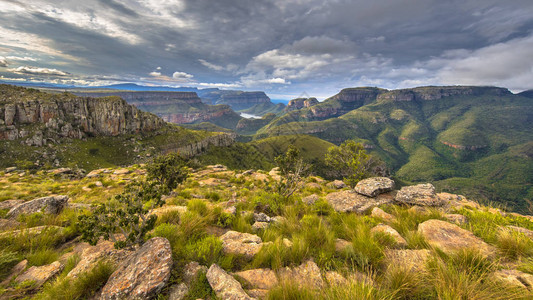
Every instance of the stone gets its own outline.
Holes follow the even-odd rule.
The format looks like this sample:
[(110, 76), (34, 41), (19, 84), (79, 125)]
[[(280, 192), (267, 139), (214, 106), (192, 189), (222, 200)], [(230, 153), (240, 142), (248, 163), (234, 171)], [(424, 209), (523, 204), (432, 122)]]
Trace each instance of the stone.
[(437, 197), (435, 193), (435, 187), (431, 184), (428, 183), (424, 184), (418, 184), (418, 185), (402, 187), (398, 193), (396, 194), (395, 201), (404, 204), (412, 205), (429, 206), (442, 206), (445, 202)]
[(437, 194), (436, 194), (439, 199), (444, 202), (452, 209), (458, 210), (464, 208), (468, 208), (473, 209), (471, 208), (479, 209), (482, 207), (477, 203), (476, 202), (467, 200), (464, 196), (447, 193), (439, 193)]
[(123, 169), (118, 169), (113, 172), (114, 175), (126, 175), (132, 172), (130, 170), (126, 168), (121, 168)]
[(59, 214), (68, 203), (69, 197), (65, 195), (60, 195), (56, 196), (52, 196), (44, 197), (25, 202), (14, 207), (7, 213), (6, 218), (15, 218), (21, 214), (29, 214), (43, 211), (42, 212), (50, 214)]
[(177, 285), (176, 285), (171, 288), (169, 293), (168, 300), (182, 300), (186, 296), (189, 291), (189, 290), (186, 284), (185, 283), (181, 283)]
[(0, 231), (3, 231), (12, 229), (20, 226), (21, 224), (21, 223), (15, 220), (9, 219), (0, 219)]
[(86, 175), (87, 178), (91, 178), (98, 177), (102, 176), (102, 174), (105, 169), (98, 169), (94, 170), (90, 172)]
[(350, 242), (343, 239), (337, 238), (335, 242), (335, 248), (336, 252), (343, 252), (347, 247), (351, 247), (352, 245)]
[(347, 187), (347, 186), (343, 181), (339, 180), (335, 180), (329, 183), (328, 182), (328, 187), (334, 188), (337, 189), (341, 189)]
[(17, 170), (17, 167), (9, 167), (5, 169), (5, 173), (9, 173), (13, 172)]
[(224, 213), (226, 213), (232, 215), (236, 215), (237, 209), (235, 206), (231, 206), (229, 207), (225, 209), (224, 208)]
[(394, 222), (396, 219), (396, 217), (388, 213), (387, 213), (378, 207), (374, 207), (371, 212), (371, 216), (377, 218), (381, 219), (388, 222)]
[(262, 213), (254, 213), (253, 217), (255, 222), (270, 222), (271, 220), (269, 216), (264, 213), (260, 212)]
[(173, 264), (171, 246), (167, 239), (159, 237), (154, 237), (145, 243), (126, 260), (119, 265), (117, 269), (111, 276), (102, 290), (100, 299), (147, 299), (156, 295), (166, 284), (170, 277)]
[(33, 266), (27, 270), (21, 275), (14, 280), (19, 283), (26, 281), (32, 281), (35, 283), (34, 287), (39, 287), (59, 273), (63, 267), (59, 261), (57, 261), (51, 264), (42, 266)]
[(285, 217), (281, 216), (274, 216), (276, 217), (272, 217), (271, 220), (273, 223), (277, 223), (279, 224), (285, 222), (287, 219)]
[(311, 189), (316, 189), (320, 190), (321, 189), (321, 185), (315, 182), (310, 182), (305, 185), (306, 188)]
[(393, 190), (395, 185), (394, 181), (392, 179), (385, 177), (374, 177), (370, 178), (364, 179), (358, 182), (354, 189), (358, 193), (370, 197), (375, 197), (379, 194), (385, 193)]
[(103, 187), (103, 183), (101, 181), (97, 181), (94, 183), (96, 187)]
[(103, 259), (111, 259), (117, 264), (123, 261), (128, 255), (128, 251), (120, 249), (115, 249), (113, 242), (109, 241), (104, 241), (102, 240), (94, 246), (90, 246), (87, 244), (84, 245), (79, 253), (80, 258), (81, 258), (77, 265), (67, 274), (67, 277), (72, 278), (77, 278), (81, 274), (89, 271), (94, 268), (99, 261)]
[(275, 272), (269, 269), (263, 268), (265, 269), (255, 269), (243, 271), (238, 272), (233, 274), (241, 278), (246, 282), (247, 286), (253, 289), (260, 289), (269, 290), (278, 285), (279, 283), (277, 278)]
[(252, 229), (255, 231), (258, 231), (267, 229), (269, 227), (270, 223), (266, 222), (256, 222), (252, 225)]
[(407, 210), (411, 213), (424, 215), (430, 213), (430, 211), (428, 207), (418, 206), (420, 205), (416, 205), (411, 207)]
[(308, 205), (312, 205), (317, 201), (319, 200), (319, 196), (315, 194), (313, 194), (308, 196), (307, 196), (302, 199), (302, 203), (303, 202)]
[(439, 248), (448, 253), (471, 248), (478, 250), (483, 256), (491, 256), (494, 252), (494, 248), (486, 243), (469, 231), (461, 228), (458, 226), (445, 221), (431, 219), (418, 225), (418, 231), (426, 240), (431, 246)]
[(189, 263), (184, 267), (182, 275), (183, 275), (183, 279), (186, 284), (190, 284), (197, 276), (199, 273), (203, 272), (207, 272), (207, 267), (199, 264), (199, 263), (194, 261)]
[(389, 267), (397, 267), (405, 269), (411, 271), (422, 271), (425, 267), (426, 262), (430, 256), (431, 251), (426, 249), (416, 250), (397, 250), (389, 249), (385, 251), (385, 264)]
[(334, 271), (327, 271), (325, 274), (325, 278), (327, 283), (331, 286), (340, 285), (345, 285), (349, 282), (339, 273)]
[(288, 248), (293, 246), (293, 242), (290, 240), (286, 238), (284, 238), (283, 237), (282, 242), (285, 247), (289, 247)]
[(332, 206), (335, 211), (340, 212), (355, 212), (361, 214), (363, 214), (375, 207), (392, 202), (392, 198), (388, 197), (381, 197), (373, 198), (362, 195), (351, 190), (342, 191), (331, 193), (326, 196), (326, 201)]
[(23, 200), (7, 200), (0, 202), (0, 210), (9, 210), (18, 205), (23, 203), (25, 201)]
[(247, 258), (251, 258), (257, 254), (261, 250), (262, 246), (262, 241), (259, 236), (247, 233), (243, 233), (234, 231), (228, 231), (219, 238), (222, 240), (223, 251), (226, 253), (237, 254), (242, 255)]
[(286, 267), (279, 270), (279, 276), (281, 281), (292, 281), (296, 283), (300, 286), (304, 286), (308, 288), (315, 289), (319, 289), (324, 287), (325, 285), (321, 275), (320, 270), (314, 261), (308, 260), (297, 267), (293, 268)]
[(371, 230), (372, 233), (383, 233), (389, 235), (393, 238), (396, 243), (396, 247), (402, 248), (407, 247), (407, 242), (395, 229), (388, 225), (383, 224), (379, 224), (374, 227)]
[(28, 261), (25, 259), (16, 264), (11, 270), (10, 274), (0, 283), (1, 286), (5, 286), (9, 284), (13, 278), (14, 278), (22, 274), (27, 267)]
[(206, 274), (207, 279), (210, 285), (218, 298), (222, 299), (235, 300), (249, 300), (254, 299), (246, 294), (239, 282), (216, 264), (212, 264)]
[(469, 222), (466, 216), (459, 214), (447, 214), (443, 216), (450, 222), (454, 223), (458, 225), (463, 225)]
[(269, 290), (259, 289), (249, 289), (251, 290), (246, 290), (246, 293), (250, 296), (256, 299), (267, 299), (267, 297)]
[(523, 234), (529, 238), (533, 240), (533, 231), (530, 230), (525, 228), (511, 225), (506, 226), (506, 227), (514, 231), (519, 232)]
[(63, 227), (55, 226), (51, 225), (49, 226), (40, 226), (28, 228), (26, 228), (18, 230), (8, 231), (0, 233), (0, 237), (9, 236), (9, 235), (13, 236), (22, 235), (22, 234), (30, 236), (36, 236), (47, 230), (54, 231), (54, 233), (58, 234), (62, 234), (64, 229)]
[(499, 270), (494, 273), (494, 277), (498, 280), (502, 281), (509, 285), (527, 289), (532, 290), (533, 288), (533, 275), (516, 270), (507, 270)]

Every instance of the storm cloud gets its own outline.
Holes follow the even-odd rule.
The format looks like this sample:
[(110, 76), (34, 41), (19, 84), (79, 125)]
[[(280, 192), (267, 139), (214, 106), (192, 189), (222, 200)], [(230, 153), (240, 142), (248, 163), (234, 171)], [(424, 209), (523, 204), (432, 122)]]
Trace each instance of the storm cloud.
[(262, 0), (258, 1), (236, 0), (149, 0), (139, 1), (111, 0), (66, 1), (38, 0), (30, 2), (0, 0), (0, 77), (7, 78), (95, 85), (117, 82), (131, 82), (177, 86), (216, 87), (266, 91), (273, 98), (291, 98), (304, 92), (322, 98), (334, 94), (341, 88), (359, 86), (377, 86), (387, 88), (399, 88), (426, 85), (451, 85), (460, 84), (504, 86), (516, 91), (533, 88), (533, 7), (530, 0), (475, 0), (449, 1), (427, 0), (370, 1), (336, 0)]

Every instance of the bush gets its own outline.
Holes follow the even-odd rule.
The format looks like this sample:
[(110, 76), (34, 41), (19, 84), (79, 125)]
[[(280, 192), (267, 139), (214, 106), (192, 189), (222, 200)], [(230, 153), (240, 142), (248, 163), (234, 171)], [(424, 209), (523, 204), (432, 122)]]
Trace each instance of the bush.
[(159, 156), (155, 158), (152, 163), (148, 164), (147, 169), (147, 180), (154, 180), (160, 183), (166, 188), (170, 190), (174, 189), (187, 178), (188, 174), (188, 161), (177, 153), (170, 153), (170, 154)]
[(287, 199), (296, 191), (300, 188), (304, 178), (308, 173), (310, 166), (302, 161), (304, 160), (300, 156), (300, 151), (291, 144), (288, 148), (286, 153), (275, 158), (276, 165), (279, 167), (279, 171), (281, 176), (281, 181), (277, 182), (276, 187), (278, 194)]

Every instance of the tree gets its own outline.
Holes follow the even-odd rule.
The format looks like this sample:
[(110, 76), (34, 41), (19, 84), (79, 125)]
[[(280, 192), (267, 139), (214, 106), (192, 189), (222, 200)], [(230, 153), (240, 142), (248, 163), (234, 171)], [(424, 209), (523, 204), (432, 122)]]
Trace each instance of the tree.
[(275, 162), (279, 168), (281, 179), (277, 185), (277, 189), (279, 194), (286, 199), (290, 197), (295, 191), (299, 189), (304, 177), (307, 175), (310, 166), (304, 162), (300, 155), (300, 151), (291, 144), (284, 155), (281, 155), (275, 158)]
[[(114, 242), (114, 246), (118, 249), (143, 244), (146, 233), (154, 228), (157, 216), (152, 213), (154, 208), (161, 207), (165, 202), (161, 197), (174, 189), (187, 178), (188, 172), (185, 160), (176, 154), (171, 154), (156, 158), (153, 163), (147, 166), (148, 174), (146, 179), (142, 181), (135, 181), (127, 185), (122, 193), (116, 196), (107, 203), (103, 203), (92, 207), (92, 212), (78, 216), (78, 225), (82, 234), (81, 239), (94, 246), (101, 237)], [(116, 233), (122, 234), (125, 239), (118, 239)]]
[(351, 139), (343, 143), (339, 146), (330, 147), (327, 151), (325, 158), (325, 162), (332, 169), (331, 172), (337, 177), (342, 177), (346, 184), (353, 187), (361, 180), (365, 178), (377, 175), (381, 176), (385, 176), (387, 172), (385, 165), (378, 159), (366, 153), (366, 151), (361, 143), (357, 143)]

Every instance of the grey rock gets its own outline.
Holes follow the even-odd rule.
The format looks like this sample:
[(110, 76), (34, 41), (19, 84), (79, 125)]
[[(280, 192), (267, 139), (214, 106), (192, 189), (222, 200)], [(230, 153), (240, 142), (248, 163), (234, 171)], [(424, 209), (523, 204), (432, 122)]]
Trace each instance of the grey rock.
[(222, 299), (235, 300), (248, 300), (255, 299), (246, 294), (239, 282), (216, 264), (212, 264), (206, 274), (209, 283), (212, 288), (217, 296)]
[(385, 193), (393, 190), (395, 184), (393, 180), (389, 178), (385, 177), (375, 177), (364, 179), (358, 182), (354, 189), (356, 192), (369, 197), (375, 197), (379, 194)]
[(392, 198), (386, 194), (381, 195), (377, 198), (373, 198), (362, 195), (351, 190), (345, 190), (328, 194), (326, 197), (327, 202), (338, 212), (355, 212), (363, 214), (375, 207), (392, 202)]
[(435, 189), (432, 184), (427, 183), (425, 184), (420, 184), (412, 186), (402, 187), (400, 191), (396, 194), (395, 201), (404, 204), (426, 206), (441, 206), (445, 204), (443, 200), (436, 196)]
[(6, 218), (14, 218), (21, 214), (29, 214), (37, 212), (42, 212), (50, 214), (56, 214), (60, 213), (67, 204), (69, 197), (65, 195), (60, 195), (56, 196), (51, 196), (35, 199), (18, 205), (14, 207), (7, 213)]

